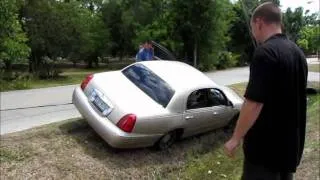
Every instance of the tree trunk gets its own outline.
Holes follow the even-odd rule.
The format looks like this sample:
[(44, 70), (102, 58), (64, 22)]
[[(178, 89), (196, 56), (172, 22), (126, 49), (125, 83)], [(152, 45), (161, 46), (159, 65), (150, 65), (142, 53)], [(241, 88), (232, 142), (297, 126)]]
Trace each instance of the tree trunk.
[(92, 65), (93, 63), (91, 57), (88, 59), (87, 68), (92, 68), (93, 66)]
[(197, 41), (195, 41), (194, 49), (193, 53), (194, 57), (193, 58), (194, 63), (193, 63), (195, 68), (196, 66), (197, 68)]
[(95, 67), (99, 67), (99, 61), (98, 57), (95, 56), (95, 61), (94, 59)]
[(32, 54), (29, 58), (28, 65), (29, 69), (29, 73), (33, 73), (32, 62), (33, 57)]
[(73, 62), (73, 68), (76, 68), (77, 64), (77, 61), (75, 59)]
[(123, 51), (120, 51), (119, 61), (122, 61), (123, 59)]
[(33, 73), (31, 74), (35, 73), (36, 58), (37, 58), (35, 51), (31, 51), (31, 55), (29, 59), (29, 73)]
[(12, 68), (12, 64), (11, 61), (5, 61), (5, 71), (7, 72), (11, 72)]
[(37, 72), (36, 71), (38, 70), (38, 60), (39, 62), (38, 58), (39, 58), (36, 52), (34, 51), (32, 51), (31, 54), (31, 56), (29, 60), (29, 72), (33, 74)]
[(184, 56), (184, 61), (185, 63), (189, 63), (187, 51), (186, 53), (185, 51)]

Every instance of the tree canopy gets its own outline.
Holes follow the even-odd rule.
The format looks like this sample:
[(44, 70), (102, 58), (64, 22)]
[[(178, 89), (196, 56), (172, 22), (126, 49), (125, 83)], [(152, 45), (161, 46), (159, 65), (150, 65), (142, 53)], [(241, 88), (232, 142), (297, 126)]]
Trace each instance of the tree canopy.
[[(250, 33), (249, 20), (255, 7), (267, 0), (240, 0), (233, 3), (228, 0), (196, 0), (190, 1), (178, 0), (41, 0), (0, 0), (0, 59), (7, 69), (14, 63), (28, 62), (31, 72), (36, 73), (45, 64), (45, 59), (51, 59), (53, 62), (61, 58), (76, 64), (84, 61), (89, 68), (98, 65), (103, 57), (115, 57), (120, 60), (134, 57), (138, 50), (140, 44), (147, 40), (152, 40), (163, 45), (173, 52), (178, 59), (193, 65), (203, 70), (218, 69), (230, 66), (242, 65), (250, 61), (255, 46), (255, 42)], [(312, 14), (301, 7), (293, 10), (289, 8), (283, 13), (285, 33), (307, 53), (317, 53), (319, 46), (319, 21), (316, 14)], [(282, 3), (278, 0), (271, 0), (278, 4)]]
[(28, 47), (26, 43), (28, 39), (25, 33), (22, 28), (21, 21), (19, 21), (18, 12), (18, 5), (17, 1), (13, 0), (1, 0), (0, 3), (0, 41), (0, 62), (4, 63), (5, 67), (8, 69), (10, 69), (12, 63), (23, 62), (28, 58), (30, 52), (30, 48)]

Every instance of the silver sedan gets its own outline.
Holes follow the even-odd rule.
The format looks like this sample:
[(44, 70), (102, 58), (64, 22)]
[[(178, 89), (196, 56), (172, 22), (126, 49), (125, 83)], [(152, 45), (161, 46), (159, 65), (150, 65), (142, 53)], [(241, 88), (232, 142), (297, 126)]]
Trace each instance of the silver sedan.
[(233, 91), (227, 87), (218, 85), (201, 72), (188, 64), (176, 61), (164, 61), (147, 61), (134, 63), (121, 70), (117, 71), (98, 73), (87, 76), (79, 87), (75, 88), (72, 100), (77, 109), (88, 122), (91, 127), (111, 146), (117, 148), (131, 148), (153, 146), (163, 149), (170, 147), (177, 139), (183, 138), (215, 129), (225, 127), (234, 122), (239, 113), (243, 99)]

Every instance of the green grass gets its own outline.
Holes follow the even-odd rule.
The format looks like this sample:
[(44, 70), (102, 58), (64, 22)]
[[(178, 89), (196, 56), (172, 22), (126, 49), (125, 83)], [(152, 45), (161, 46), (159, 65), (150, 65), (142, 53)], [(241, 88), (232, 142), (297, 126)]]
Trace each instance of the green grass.
[(243, 96), (245, 92), (247, 85), (247, 83), (237, 83), (239, 84), (234, 84), (230, 86), (228, 86), (238, 94), (238, 95)]
[[(318, 128), (320, 127), (319, 116), (320, 98), (319, 94), (318, 96), (313, 96), (308, 98), (309, 109), (308, 110), (308, 118), (307, 125), (309, 128), (307, 129), (307, 133), (309, 138), (312, 138), (312, 136), (316, 136), (315, 131), (316, 133), (319, 129)], [(308, 148), (314, 149), (318, 147), (320, 147), (320, 142), (318, 141), (307, 141), (306, 146)]]
[(195, 157), (193, 156), (189, 157), (187, 162), (185, 166), (181, 169), (180, 169), (178, 174), (175, 172), (170, 175), (168, 179), (200, 179), (204, 180), (219, 179), (229, 179), (236, 180), (240, 179), (242, 171), (243, 155), (239, 150), (234, 159), (228, 159), (225, 154), (223, 149), (223, 145), (225, 141), (221, 141), (217, 144), (219, 148), (213, 151), (211, 151), (199, 157)]
[[(99, 179), (103, 177), (123, 179), (219, 179), (237, 180), (241, 176), (242, 170), (243, 155), (240, 147), (237, 151), (237, 156), (233, 159), (228, 158), (224, 153), (223, 148), (224, 143), (229, 139), (231, 133), (221, 129), (211, 132), (189, 138), (175, 143), (168, 151), (155, 151), (148, 148), (124, 150), (116, 150), (108, 146), (92, 129), (84, 119), (72, 119), (35, 128), (21, 132), (14, 133), (1, 136), (0, 151), (0, 179)], [(309, 96), (308, 105), (308, 116), (306, 146), (303, 160), (297, 172), (296, 180), (306, 179), (306, 180), (319, 178), (318, 166), (319, 162), (319, 112), (320, 94)], [(245, 84), (237, 84), (232, 86), (239, 94), (244, 94)]]
[(0, 151), (0, 162), (6, 162), (23, 161), (27, 159), (27, 158), (31, 156), (31, 154), (30, 153), (34, 151), (27, 146), (27, 147), (22, 147), (24, 146), (17, 148), (13, 149), (9, 148), (1, 148)]
[(40, 79), (35, 77), (23, 78), (10, 81), (0, 80), (0, 90), (1, 92), (5, 91), (16, 90), (30, 89), (39, 88), (51, 87), (58, 86), (76, 84), (80, 84), (85, 77), (88, 73), (81, 73), (83, 72), (77, 74), (67, 75), (63, 75), (53, 79)]
[(30, 82), (30, 88), (38, 88), (51, 87), (64, 85), (79, 84), (83, 81), (82, 80), (90, 73), (78, 73), (80, 74), (68, 75), (64, 75), (58, 78), (54, 79), (45, 79), (47, 80), (40, 79), (32, 79)]
[(312, 65), (308, 65), (308, 70), (311, 72), (320, 72), (320, 64), (314, 64)]

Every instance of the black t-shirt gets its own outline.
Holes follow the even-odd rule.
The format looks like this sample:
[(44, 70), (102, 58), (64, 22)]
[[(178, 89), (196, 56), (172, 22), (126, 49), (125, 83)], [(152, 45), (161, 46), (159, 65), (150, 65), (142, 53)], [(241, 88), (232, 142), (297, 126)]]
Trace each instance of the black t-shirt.
[(246, 159), (251, 163), (264, 166), (274, 171), (295, 172), (300, 162), (303, 151), (305, 138), (306, 116), (306, 88), (308, 71), (307, 66), (306, 59), (302, 51), (291, 41), (284, 34), (276, 34), (270, 38), (257, 48), (254, 54), (253, 60), (250, 66), (250, 76), (248, 85), (245, 94), (245, 98), (264, 104), (260, 114), (255, 123), (245, 136), (243, 146)]

